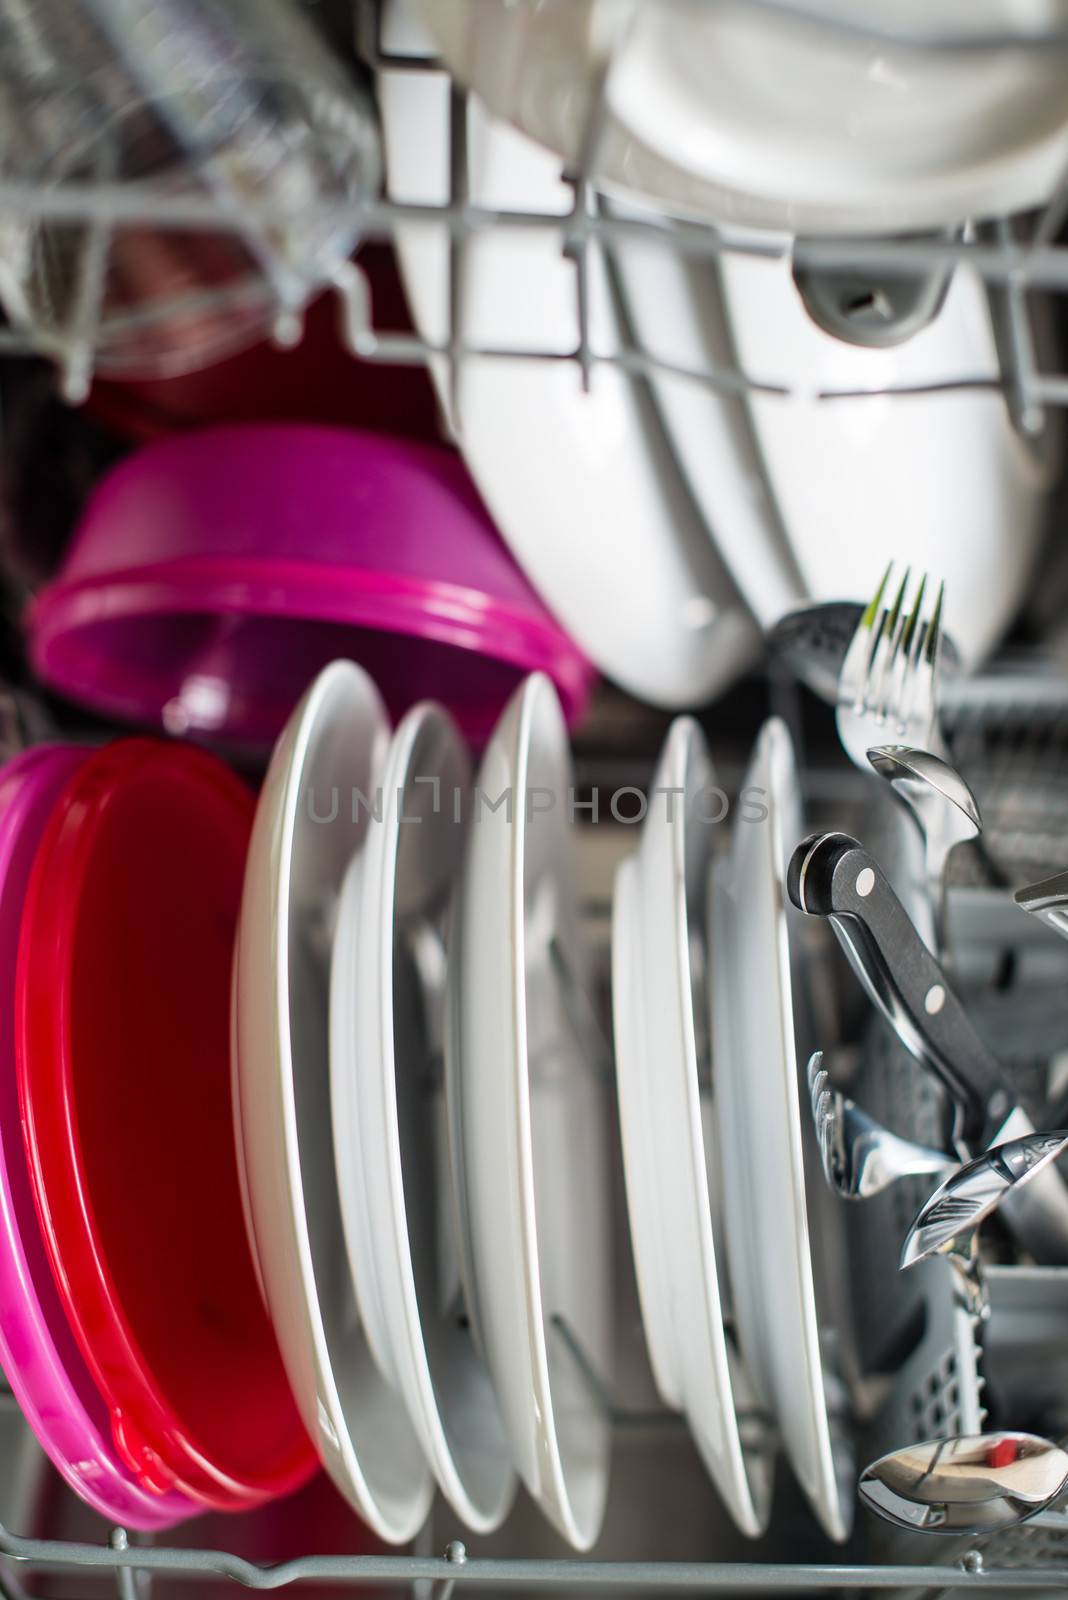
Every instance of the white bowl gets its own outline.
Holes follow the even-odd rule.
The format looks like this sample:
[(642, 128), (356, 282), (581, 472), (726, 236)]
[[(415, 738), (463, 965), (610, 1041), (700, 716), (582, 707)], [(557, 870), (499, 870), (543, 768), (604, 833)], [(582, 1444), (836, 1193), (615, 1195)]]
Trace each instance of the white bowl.
[[(748, 613), (693, 504), (645, 387), (621, 370), (595, 365), (588, 394), (570, 360), (466, 357), (453, 379), (444, 357), (430, 365), (464, 457), (506, 541), (545, 600), (593, 661), (611, 678), (639, 697), (664, 706), (699, 705), (727, 686), (753, 658), (757, 637)], [(503, 227), (469, 238), (457, 252), (458, 326), (462, 339), (480, 348), (569, 353), (578, 341), (575, 265), (562, 256), (559, 230)], [(378, 76), (389, 194), (397, 200), (439, 204), (448, 197), (450, 81), (445, 73), (391, 66)], [(471, 194), (486, 204), (564, 214), (573, 200), (557, 159), (470, 102), (466, 125)], [(429, 221), (397, 228), (399, 259), (416, 326), (426, 339), (441, 345), (448, 339), (450, 250), (446, 229)], [(591, 339), (606, 354), (620, 348), (619, 314), (604, 257), (594, 249), (589, 264)], [(402, 4), (386, 7), (384, 41), (391, 54), (422, 54), (428, 42)]]
[[(576, 165), (586, 140), (596, 86), (605, 75), (605, 112), (594, 150), (593, 174), (605, 185), (720, 222), (798, 232), (888, 232), (934, 228), (1039, 205), (1050, 196), (1068, 160), (1068, 62), (1062, 52), (1025, 49), (922, 48), (820, 23), (742, 0), (665, 0), (635, 5), (629, 0), (420, 0), (423, 14), (449, 66), (491, 109)], [(872, 23), (931, 31), (920, 7), (908, 6), (894, 19), (884, 6)], [(1005, 2), (983, 8), (989, 26), (1020, 24), (1019, 8)]]

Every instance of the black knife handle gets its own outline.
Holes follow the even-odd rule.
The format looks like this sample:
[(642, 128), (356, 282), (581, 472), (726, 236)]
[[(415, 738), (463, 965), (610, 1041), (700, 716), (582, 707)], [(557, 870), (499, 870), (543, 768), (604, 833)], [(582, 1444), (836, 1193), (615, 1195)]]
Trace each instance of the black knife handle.
[(852, 837), (836, 832), (811, 835), (796, 848), (788, 869), (787, 886), (791, 900), (804, 913), (830, 918), (865, 989), (912, 1054), (937, 1074), (959, 1108), (959, 1135), (971, 1150), (984, 1150), (1016, 1103), (998, 1061), (980, 1039), (938, 961), (927, 948), (875, 859)]

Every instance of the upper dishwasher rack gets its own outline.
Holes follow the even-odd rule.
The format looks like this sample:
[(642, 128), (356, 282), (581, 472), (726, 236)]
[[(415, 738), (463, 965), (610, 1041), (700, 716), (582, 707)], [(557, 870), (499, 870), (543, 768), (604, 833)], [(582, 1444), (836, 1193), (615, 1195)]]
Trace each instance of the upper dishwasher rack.
[[(789, 260), (813, 318), (840, 318), (845, 328), (879, 299), (897, 315), (938, 295), (937, 283), (964, 264), (986, 282), (994, 303), (1000, 374), (958, 372), (933, 378), (922, 391), (1001, 388), (1022, 431), (1040, 431), (1043, 407), (1068, 405), (1068, 374), (1039, 370), (1032, 327), (1034, 291), (1059, 296), (1068, 290), (1068, 246), (1058, 242), (1068, 211), (1068, 170), (1042, 210), (1018, 217), (1002, 216), (940, 235), (797, 238), (723, 231), (702, 222), (606, 212), (596, 198), (593, 176), (606, 113), (602, 82), (580, 145), (579, 161), (566, 171), (575, 199), (566, 214), (474, 204), (465, 192), (463, 93), (454, 89), (450, 165), (451, 193), (445, 205), (398, 203), (364, 185), (351, 198), (287, 207), (284, 201), (195, 191), (176, 193), (151, 180), (68, 179), (39, 185), (0, 175), (0, 222), (43, 223), (85, 230), (74, 326), (49, 329), (0, 328), (0, 354), (48, 354), (62, 367), (68, 399), (82, 399), (91, 384), (101, 313), (102, 263), (122, 229), (147, 228), (235, 237), (257, 249), (256, 239), (271, 225), (347, 229), (353, 238), (392, 239), (400, 228), (421, 222), (445, 227), (454, 241), (488, 229), (550, 229), (559, 235), (561, 251), (574, 261), (577, 340), (571, 351), (466, 343), (455, 321), (456, 295), (449, 292), (450, 323), (443, 341), (384, 331), (376, 325), (369, 286), (357, 262), (345, 262), (332, 273), (346, 344), (360, 360), (385, 364), (420, 363), (438, 354), (455, 363), (476, 355), (575, 363), (587, 377), (597, 363), (614, 363), (635, 374), (683, 377), (724, 393), (786, 395), (795, 389), (772, 373), (752, 374), (735, 360), (680, 365), (644, 348), (632, 335), (621, 348), (605, 352), (591, 335), (586, 259), (591, 246), (646, 238), (685, 257), (708, 261), (740, 255)], [(888, 25), (881, 13), (863, 18), (825, 0), (751, 0), (754, 7), (807, 20), (812, 26), (925, 50), (965, 49), (977, 58), (1010, 45), (1033, 54), (1068, 51), (1068, 26), (1055, 11), (1025, 13), (1011, 33), (971, 24), (963, 35)], [(356, 0), (359, 51), (371, 67), (442, 68), (437, 58), (392, 57), (382, 44), (380, 0)], [(277, 291), (274, 335), (289, 345), (301, 338), (303, 302), (292, 286)], [(240, 290), (200, 290), (174, 307), (204, 315), (241, 309)], [(857, 390), (825, 387), (808, 397), (827, 402), (857, 396)], [(917, 393), (914, 386), (865, 388), (864, 396)], [(647, 7), (666, 0), (640, 0)]]

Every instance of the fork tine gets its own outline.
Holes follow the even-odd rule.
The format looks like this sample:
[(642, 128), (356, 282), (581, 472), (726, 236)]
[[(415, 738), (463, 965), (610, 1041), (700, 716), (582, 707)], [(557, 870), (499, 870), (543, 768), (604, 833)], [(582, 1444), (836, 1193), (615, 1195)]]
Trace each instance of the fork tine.
[(823, 1051), (815, 1051), (810, 1057), (807, 1064), (806, 1075), (811, 1102), (814, 1107), (818, 1098), (822, 1082), (826, 1080), (828, 1075), (822, 1066), (823, 1058)]
[(821, 1162), (825, 1174), (829, 1182), (836, 1183), (836, 1159), (835, 1150), (837, 1139), (837, 1124), (832, 1112), (832, 1104), (829, 1098), (828, 1105), (819, 1132), (819, 1143)]
[[(913, 657), (899, 711), (899, 720), (903, 731), (907, 725), (914, 728), (908, 739), (909, 743), (926, 746), (930, 743), (937, 710), (937, 685), (941, 648), (945, 584), (940, 582), (932, 615), (917, 631)], [(914, 726), (918, 721), (922, 724), (918, 729)]]
[(943, 580), (939, 586), (935, 609), (929, 628), (925, 649), (925, 656), (928, 666), (935, 672), (939, 663), (942, 639), (942, 618), (944, 606), (944, 596), (945, 584)]
[(858, 707), (862, 707), (871, 662), (885, 623), (883, 599), (890, 581), (894, 563), (890, 561), (874, 594), (857, 623), (840, 671), (840, 688), (844, 699), (855, 701)]
[(911, 576), (911, 568), (906, 568), (892, 605), (888, 610), (871, 666), (865, 698), (865, 707), (881, 718), (885, 715), (886, 693), (891, 678), (892, 668), (899, 652), (904, 619), (907, 614), (904, 603)]
[(921, 577), (913, 609), (910, 615), (903, 644), (907, 661), (913, 661), (918, 654), (922, 644), (922, 630), (918, 627), (928, 580), (928, 576), (925, 572)]
[(924, 600), (928, 584), (928, 574), (922, 573), (912, 606), (904, 620), (896, 669), (885, 703), (885, 716), (899, 739), (905, 734), (917, 667), (925, 635), (925, 627), (921, 620)]
[(928, 626), (917, 669), (914, 675), (914, 702), (923, 719), (925, 743), (931, 743), (937, 715), (938, 677), (940, 667), (945, 584), (940, 582), (934, 611)]
[(822, 1066), (823, 1051), (816, 1051), (809, 1059), (806, 1072), (814, 1124), (822, 1168), (829, 1182), (834, 1182), (833, 1142), (834, 1138), (834, 1097), (828, 1073)]

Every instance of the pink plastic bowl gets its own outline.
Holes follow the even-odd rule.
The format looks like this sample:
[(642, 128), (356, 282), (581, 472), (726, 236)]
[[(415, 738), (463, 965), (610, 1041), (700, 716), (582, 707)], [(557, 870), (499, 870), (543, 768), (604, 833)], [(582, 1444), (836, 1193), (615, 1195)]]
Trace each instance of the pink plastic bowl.
[(485, 739), (519, 678), (538, 668), (554, 679), (570, 721), (579, 719), (592, 686), (594, 669), (536, 596), (494, 529), (459, 459), (443, 449), (358, 431), (287, 424), (218, 427), (152, 444), (120, 463), (95, 491), (58, 579), (38, 594), (29, 613), (32, 658), (40, 677), (60, 693), (107, 715), (255, 745), (273, 741), (303, 690), (323, 664), (346, 655), (372, 673), (394, 715), (426, 696), (446, 702), (470, 739)]
[(90, 752), (71, 747), (43, 746), (15, 758), (0, 772), (0, 1014), (5, 1024), (0, 1033), (0, 1362), (24, 1416), (62, 1477), (94, 1510), (113, 1522), (144, 1530), (163, 1529), (202, 1510), (181, 1492), (152, 1493), (139, 1486), (118, 1459), (113, 1445), (108, 1411), (94, 1385), (65, 1316), (40, 1231), (20, 1130), (13, 1023), (16, 968), (22, 906), (38, 845), (60, 794)]

